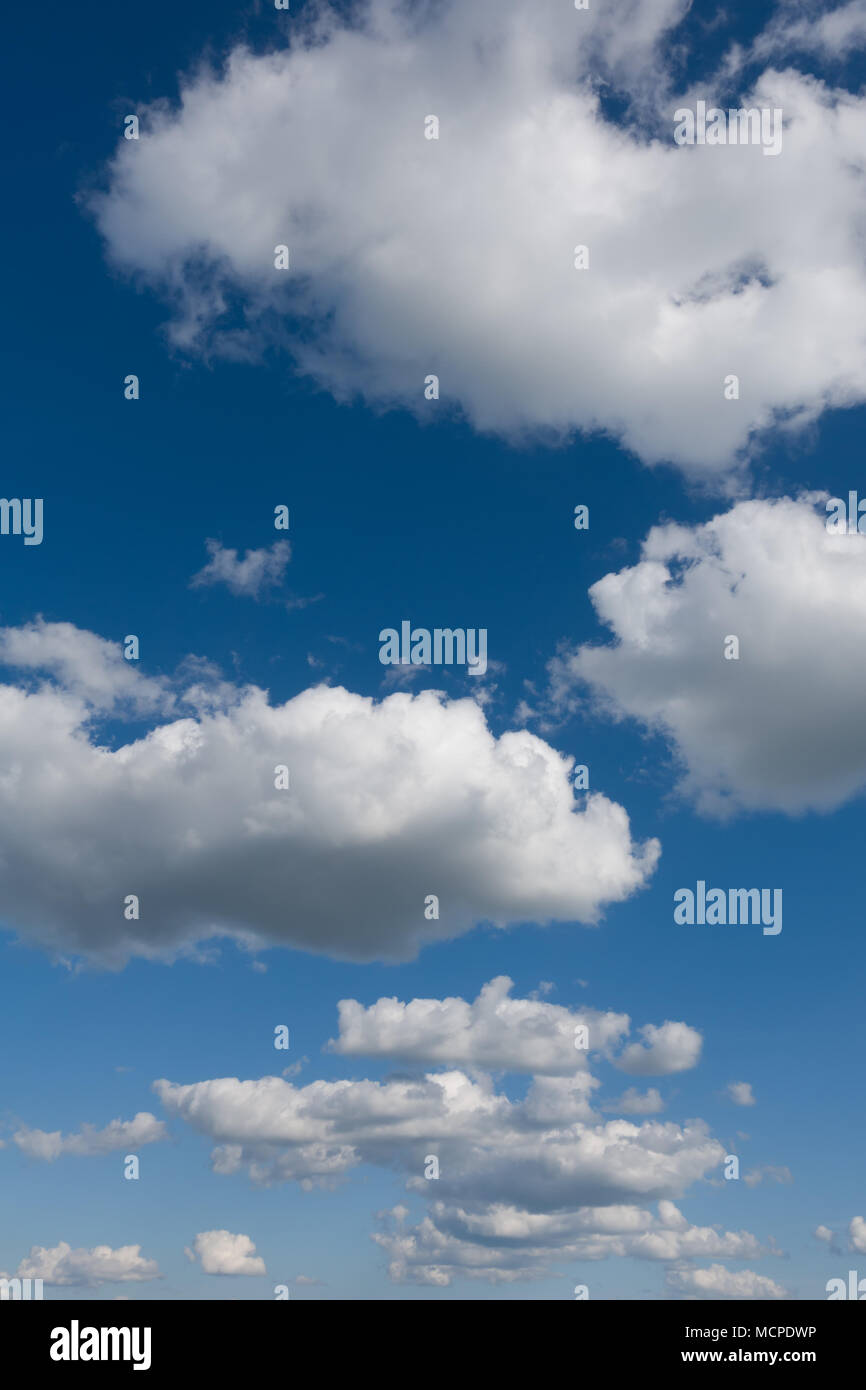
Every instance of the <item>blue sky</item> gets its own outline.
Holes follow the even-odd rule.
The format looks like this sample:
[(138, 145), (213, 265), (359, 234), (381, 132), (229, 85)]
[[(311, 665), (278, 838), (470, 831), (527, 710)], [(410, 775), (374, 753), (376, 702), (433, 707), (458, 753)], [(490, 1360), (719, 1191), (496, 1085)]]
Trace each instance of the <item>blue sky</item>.
[[(539, 6), (537, 67), (505, 21), (521, 7), (477, 5), (479, 33), (497, 36), (472, 88), (463, 65), (476, 33), (429, 6), (427, 57), (383, 3), (357, 65), (370, 90), (389, 92), (396, 53), (421, 91), (418, 120), (442, 102), (442, 184), (426, 206), (422, 172), (374, 136), (395, 119), (385, 97), (360, 111), (340, 82), (339, 26), (305, 54), (306, 68), (255, 68), (251, 86), (218, 65), (244, 39), (254, 66), (303, 36), (304, 12), (230, 7), (80, 15), (55, 28), (21, 11), (16, 47), (39, 53), (39, 92), (19, 66), (7, 76), (12, 110), (26, 113), (8, 160), (16, 217), (7, 219), (6, 498), (44, 498), (44, 543), (2, 535), (2, 923), (4, 1030), (2, 1272), (45, 1273), (47, 1297), (268, 1298), (283, 1284), (294, 1298), (569, 1298), (584, 1283), (592, 1298), (825, 1297), (825, 1282), (866, 1261), (861, 1085), (863, 945), (858, 911), (866, 758), (860, 703), (866, 564), (860, 536), (828, 540), (822, 499), (861, 488), (865, 385), (861, 306), (863, 185), (848, 156), (863, 128), (860, 3), (824, 32), (818, 10), (657, 2), (631, 49), (596, 14), (561, 71), (559, 6)], [(447, 1065), (405, 1037), (385, 1055), (330, 1051), (341, 1001), (474, 999), (501, 975), (532, 1015), (503, 1015), (500, 1066), (452, 1040)], [(629, 1016), (629, 1026), (589, 1051), (590, 1093), (551, 1092), (547, 1125), (527, 1113), (531, 1068), (509, 1064), (507, 1039), (553, 1038), (588, 1010)], [(675, 150), (671, 109), (753, 93), (791, 113), (778, 161), (753, 150)], [(573, 220), (591, 226), (593, 297), (559, 312), (575, 281), (567, 224), (562, 291), (533, 258), (533, 238), (560, 224), (558, 138), (591, 150)], [(490, 671), (426, 668), (401, 681), (379, 661), (379, 632), (406, 619), (421, 627), (486, 628)], [(698, 882), (784, 890), (784, 929), (676, 925), (672, 894)], [(515, 95), (498, 132), (514, 157), (513, 220), (476, 246), (472, 218), (486, 216), (471, 177), (499, 138), (469, 98), (507, 92), (511, 60)], [(166, 1128), (160, 1141), (45, 1159), (31, 1133), (72, 1135), (144, 1113)], [(292, 555), (276, 583), (192, 584), (209, 552), (264, 552), (285, 537)], [(257, 1082), (298, 1064), (285, 1089), (348, 1081), (321, 1113), (290, 1122), (283, 1089), (254, 1103), (254, 1121), (222, 1079)], [(563, 757), (590, 766), (590, 789), (623, 811), (586, 840)], [(246, 779), (283, 741), (297, 752), (288, 811)], [(251, 265), (283, 215), (301, 288)], [(623, 1061), (645, 1025), (687, 1025), (657, 1065)], [(436, 1076), (458, 1070), (480, 1129), (438, 1112)], [(662, 348), (663, 308), (681, 288), (690, 307), (679, 347)], [(389, 1088), (389, 1119), (355, 1130), (367, 1080)], [(548, 125), (543, 101), (566, 85), (600, 97)], [(724, 403), (716, 363), (744, 353), (742, 400)], [(187, 80), (187, 113), (156, 108), (206, 56), (223, 76)], [(694, 154), (727, 160), (717, 204), (707, 211), (714, 175), (678, 173)], [(199, 1235), (223, 1232), (253, 1243), (213, 1242), (218, 1274), (183, 1253)], [(298, 143), (270, 119), (294, 71)], [(310, 1183), (296, 1150), (307, 1140), (340, 1157)], [(276, 711), (311, 690), (304, 714), (266, 715), (240, 698), (253, 685)], [(190, 773), (176, 743), (202, 724), (206, 765)], [(423, 894), (442, 894), (442, 940), (424, 941)], [(426, 325), (443, 398), (422, 399)], [(616, 1109), (628, 1088), (659, 1093), (657, 1113)], [(110, 905), (141, 891), (142, 923), (133, 933)], [(335, 743), (336, 687), (362, 698)], [(671, 195), (672, 221), (654, 223), (659, 193), (635, 200), (642, 179)], [(129, 795), (107, 764), (135, 743)], [(762, 199), (779, 166), (779, 225), (768, 225)], [(141, 150), (121, 140), (124, 115), (143, 112)], [(147, 734), (184, 719), (161, 762)], [(522, 167), (511, 118), (541, 143)], [(197, 1118), (153, 1082), (193, 1088)], [(424, 243), (408, 206), (416, 199), (436, 225)], [(442, 723), (410, 697), (442, 690)], [(421, 1157), (442, 1150), (442, 1178), (425, 1182)], [(804, 72), (835, 96), (815, 111)], [(740, 631), (741, 661), (723, 661), (726, 632)], [(415, 1103), (432, 1106), (429, 1130), (412, 1131)], [(722, 1179), (722, 1155), (740, 1156), (741, 1180)], [(119, 657), (128, 633), (141, 638), (137, 665)], [(362, 180), (340, 199), (343, 158)], [(140, 1155), (140, 1180), (122, 1178), (128, 1152)], [(290, 531), (273, 531), (276, 505), (290, 507)], [(746, 1082), (755, 1102), (738, 1105), (727, 1088)], [(123, 399), (126, 374), (140, 377), (140, 400)], [(680, 286), (671, 242), (692, 262)], [(402, 1205), (402, 1237), (379, 1215)], [(274, 1052), (278, 1024), (290, 1027), (290, 1051)], [(645, 550), (652, 527), (682, 528)], [(232, 923), (208, 918), (223, 893)], [(232, 1172), (211, 1150), (238, 1147)], [(320, 90), (334, 127), (316, 125)], [(496, 1097), (489, 1127), (479, 1094)], [(535, 1077), (564, 1077), (565, 1059)]]

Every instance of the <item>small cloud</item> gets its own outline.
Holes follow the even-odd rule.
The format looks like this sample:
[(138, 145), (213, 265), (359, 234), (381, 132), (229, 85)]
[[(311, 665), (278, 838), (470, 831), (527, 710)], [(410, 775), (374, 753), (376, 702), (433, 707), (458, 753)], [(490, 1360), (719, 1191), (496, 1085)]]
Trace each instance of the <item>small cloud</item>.
[(744, 1180), (747, 1186), (752, 1187), (758, 1186), (765, 1181), (784, 1184), (793, 1183), (793, 1177), (789, 1169), (785, 1166), (764, 1165), (749, 1171), (744, 1176)]
[(282, 1070), (282, 1076), (287, 1077), (297, 1076), (301, 1071), (304, 1065), (310, 1060), (305, 1055), (303, 1058)]
[(166, 1125), (149, 1112), (138, 1112), (131, 1121), (115, 1120), (100, 1130), (89, 1124), (82, 1124), (80, 1132), (63, 1136), (60, 1131), (48, 1132), (21, 1126), (12, 1137), (17, 1147), (31, 1158), (51, 1162), (66, 1154), (81, 1156), (99, 1156), (123, 1149), (134, 1150), (143, 1145), (164, 1141), (169, 1137)]
[(191, 588), (211, 587), (222, 584), (234, 595), (259, 599), (265, 590), (278, 586), (283, 582), (287, 566), (291, 557), (291, 547), (286, 540), (275, 541), (271, 547), (249, 550), (240, 559), (238, 550), (225, 548), (217, 540), (207, 539), (206, 546), (210, 559), (203, 569), (194, 575), (190, 583)]
[(549, 981), (541, 981), (535, 989), (529, 993), (527, 997), (534, 1000), (545, 997), (555, 990), (556, 987), (554, 983)]
[(306, 597), (302, 596), (292, 596), (285, 601), (285, 607), (288, 612), (302, 610), (311, 605), (322, 600), (325, 597), (323, 592), (315, 595)]
[(434, 669), (432, 665), (420, 663), (411, 664), (407, 663), (402, 663), (389, 666), (385, 673), (380, 685), (385, 688), (408, 686), (424, 673), (432, 673)]
[(724, 1093), (732, 1102), (740, 1106), (752, 1106), (756, 1104), (756, 1100), (753, 1094), (751, 1083), (743, 1082), (729, 1082)]
[(198, 1233), (195, 1237), (192, 1249), (185, 1247), (184, 1254), (193, 1262), (199, 1259), (203, 1273), (211, 1275), (238, 1275), (259, 1276), (267, 1274), (264, 1259), (256, 1254), (256, 1246), (249, 1236), (242, 1234), (234, 1234), (222, 1229)]
[(629, 1044), (615, 1063), (618, 1068), (633, 1075), (667, 1075), (694, 1068), (699, 1061), (703, 1039), (699, 1032), (683, 1022), (665, 1021), (661, 1026), (645, 1025), (640, 1030), (645, 1042)]
[(849, 1227), (849, 1235), (850, 1249), (866, 1255), (866, 1222), (862, 1216), (855, 1216), (851, 1221)]
[(664, 1109), (664, 1103), (660, 1094), (656, 1088), (649, 1088), (647, 1092), (641, 1093), (636, 1087), (631, 1087), (621, 1096), (602, 1105), (601, 1109), (606, 1113), (612, 1113), (636, 1115), (646, 1115), (658, 1113)]

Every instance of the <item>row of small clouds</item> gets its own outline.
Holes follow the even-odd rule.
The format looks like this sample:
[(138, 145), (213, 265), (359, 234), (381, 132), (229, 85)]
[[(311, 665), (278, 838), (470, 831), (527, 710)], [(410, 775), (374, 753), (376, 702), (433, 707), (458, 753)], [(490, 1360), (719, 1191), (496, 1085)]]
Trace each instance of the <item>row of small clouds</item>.
[[(665, 1264), (667, 1292), (676, 1297), (786, 1298), (790, 1292), (766, 1276), (716, 1265), (695, 1269), (695, 1260), (761, 1260), (782, 1255), (772, 1238), (691, 1223), (677, 1204), (723, 1164), (726, 1150), (700, 1119), (680, 1124), (652, 1119), (664, 1106), (659, 1090), (630, 1088), (617, 1100), (593, 1105), (600, 1083), (590, 1069), (602, 1061), (634, 1074), (674, 1076), (698, 1064), (702, 1038), (684, 1022), (641, 1027), (642, 1043), (622, 1046), (632, 1027), (627, 1015), (554, 1005), (534, 992), (516, 999), (507, 976), (485, 984), (475, 1000), (382, 998), (366, 1007), (355, 1000), (340, 1001), (338, 1035), (326, 1046), (333, 1055), (436, 1065), (447, 1069), (375, 1080), (314, 1081), (301, 1087), (275, 1075), (252, 1080), (222, 1077), (182, 1085), (164, 1079), (153, 1084), (167, 1114), (213, 1142), (212, 1169), (225, 1178), (245, 1172), (257, 1186), (297, 1181), (304, 1189), (332, 1187), (365, 1164), (402, 1173), (407, 1194), (427, 1203), (427, 1212), (414, 1227), (403, 1203), (381, 1214), (373, 1239), (386, 1256), (392, 1280), (441, 1287), (463, 1277), (497, 1283), (547, 1277), (568, 1261), (634, 1257)], [(64, 1285), (158, 1278), (155, 1262), (144, 1259), (139, 1246), (72, 1251), (62, 1243), (53, 1250), (34, 1249), (17, 1274)], [(28, 1156), (50, 1162), (66, 1155), (97, 1155), (167, 1139), (166, 1125), (142, 1111), (131, 1122), (115, 1121), (101, 1130), (86, 1124), (73, 1136), (20, 1127), (12, 1139)], [(187, 1256), (209, 1274), (265, 1274), (265, 1266), (250, 1237), (222, 1229), (199, 1233), (187, 1248)], [(494, 1084), (490, 1071), (531, 1073), (531, 1084), (523, 1099), (512, 1099)], [(765, 1163), (745, 1173), (746, 1187), (794, 1181), (787, 1167)], [(858, 1215), (848, 1225), (848, 1249), (866, 1252), (866, 1222)], [(754, 1105), (750, 1083), (730, 1082), (725, 1094), (737, 1105)], [(838, 1253), (841, 1239), (822, 1224), (814, 1235)], [(577, 1026), (588, 1028), (591, 1045), (587, 1052), (572, 1045)], [(432, 1153), (439, 1168), (435, 1183), (422, 1176)]]
[[(112, 1283), (136, 1283), (162, 1278), (157, 1261), (142, 1256), (140, 1244), (113, 1248), (107, 1245), (73, 1249), (68, 1243), (62, 1241), (50, 1248), (35, 1246), (19, 1264), (14, 1276), (3, 1273), (0, 1278), (40, 1279), (49, 1286), (93, 1288)], [(267, 1272), (264, 1259), (256, 1253), (256, 1246), (249, 1236), (218, 1229), (198, 1233), (185, 1253), (190, 1261), (198, 1264), (204, 1274), (230, 1276), (265, 1276)], [(310, 1286), (320, 1281), (300, 1274), (293, 1282)]]

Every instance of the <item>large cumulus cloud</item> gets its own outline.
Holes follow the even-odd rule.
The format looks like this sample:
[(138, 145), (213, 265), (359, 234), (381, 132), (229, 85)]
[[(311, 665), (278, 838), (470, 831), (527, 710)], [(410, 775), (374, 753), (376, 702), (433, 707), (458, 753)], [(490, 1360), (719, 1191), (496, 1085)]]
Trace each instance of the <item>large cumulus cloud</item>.
[[(612, 0), (580, 12), (561, 0), (481, 0), (412, 6), (374, 0), (353, 7), (353, 23), (322, 10), (311, 31), (296, 17), (292, 47), (261, 55), (237, 48), (220, 70), (199, 69), (183, 82), (179, 102), (141, 107), (141, 140), (121, 140), (102, 193), (90, 200), (113, 264), (158, 288), (172, 307), (171, 336), (186, 351), (250, 357), (278, 340), (296, 364), (341, 398), (359, 394), (374, 404), (420, 406), (427, 373), (441, 377), (440, 411), (456, 404), (477, 428), (513, 437), (568, 438), (575, 430), (611, 432), (647, 461), (668, 460), (704, 478), (732, 469), (764, 428), (782, 420), (788, 429), (814, 419), (825, 407), (866, 400), (866, 277), (861, 250), (866, 194), (861, 157), (866, 99), (791, 70), (765, 69), (741, 91), (738, 59), (690, 92), (676, 92), (671, 61), (685, 0)], [(768, 159), (758, 146), (675, 146), (673, 112), (698, 100), (782, 109), (785, 122), (782, 152)], [(609, 119), (598, 94), (607, 83), (634, 117), (627, 126)], [(274, 247), (290, 246), (291, 270), (274, 270)], [(740, 377), (740, 399), (725, 400), (723, 382), (732, 373)], [(573, 247), (590, 247), (590, 269), (575, 271)], [(440, 139), (424, 139), (424, 120), (432, 113), (440, 120)], [(762, 51), (782, 60), (778, 25)]]
[[(395, 694), (379, 702), (336, 688), (317, 686), (278, 706), (259, 688), (216, 684), (182, 687), (137, 676), (115, 645), (68, 626), (42, 623), (0, 633), (0, 656), (18, 680), (0, 687), (0, 920), (53, 951), (120, 964), (133, 955), (165, 959), (221, 934), (255, 946), (282, 944), (359, 960), (412, 958), (424, 942), (454, 937), (484, 920), (503, 926), (524, 921), (597, 921), (604, 904), (624, 899), (646, 882), (658, 856), (658, 843), (634, 844), (624, 808), (597, 794), (578, 805), (569, 780), (571, 761), (526, 731), (493, 736), (478, 705), (470, 699), (450, 701), (435, 692)], [(138, 739), (109, 748), (99, 736), (100, 720), (142, 706), (141, 695), (173, 715)], [(425, 917), (425, 899), (439, 896), (440, 918)], [(289, 768), (289, 789), (274, 787), (277, 767)], [(126, 917), (125, 901), (138, 896), (140, 917)]]

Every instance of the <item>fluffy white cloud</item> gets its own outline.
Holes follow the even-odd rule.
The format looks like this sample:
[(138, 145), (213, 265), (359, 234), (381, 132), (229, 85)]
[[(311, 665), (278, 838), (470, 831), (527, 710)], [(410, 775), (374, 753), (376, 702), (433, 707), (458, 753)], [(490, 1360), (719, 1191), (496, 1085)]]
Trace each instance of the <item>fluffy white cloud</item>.
[(237, 1234), (221, 1229), (198, 1233), (195, 1237), (192, 1249), (185, 1247), (185, 1253), (192, 1262), (198, 1260), (204, 1273), (212, 1275), (230, 1275), (261, 1276), (267, 1273), (264, 1259), (256, 1254), (256, 1247), (250, 1237), (244, 1234)]
[(856, 1216), (852, 1218), (849, 1227), (849, 1234), (850, 1248), (858, 1252), (866, 1254), (866, 1220), (860, 1216)]
[[(511, 998), (512, 980), (502, 975), (484, 985), (474, 1003), (461, 998), (413, 999), (407, 1004), (393, 998), (382, 998), (368, 1008), (353, 1000), (339, 1001), (339, 1037), (328, 1045), (334, 1053), (481, 1067), (487, 1069), (567, 1076), (586, 1066), (590, 1050), (606, 1052), (629, 1032), (629, 1015), (585, 1009), (573, 1010), (534, 999)], [(575, 1046), (575, 1029), (582, 1024), (586, 1027), (589, 1047), (585, 1050)]]
[[(687, 0), (612, 0), (579, 13), (571, 5), (492, 0), (408, 8), (391, 0), (370, 0), (347, 19), (295, 17), (291, 49), (256, 55), (238, 47), (218, 72), (201, 67), (183, 82), (179, 104), (138, 102), (143, 138), (119, 143), (105, 193), (90, 201), (113, 263), (157, 287), (174, 308), (173, 341), (185, 350), (248, 358), (276, 340), (296, 364), (342, 399), (360, 394), (375, 405), (402, 404), (432, 413), (422, 396), (427, 374), (440, 376), (442, 396), (433, 413), (457, 405), (478, 429), (561, 440), (577, 430), (612, 433), (647, 461), (668, 460), (701, 475), (728, 468), (759, 431), (780, 419), (789, 430), (812, 420), (826, 407), (866, 399), (866, 276), (860, 245), (866, 190), (860, 169), (865, 99), (791, 70), (768, 69), (732, 103), (784, 110), (782, 154), (767, 158), (758, 146), (675, 146), (673, 112), (687, 99), (728, 100), (738, 62), (691, 94), (673, 90), (676, 27)], [(600, 85), (624, 100), (632, 118), (626, 127), (604, 116)], [(723, 380), (733, 372), (743, 383), (739, 400), (724, 399)], [(573, 247), (590, 247), (590, 269), (575, 270)], [(274, 269), (277, 245), (290, 247), (291, 269)], [(423, 136), (429, 114), (441, 121), (438, 141)]]
[(450, 1071), (408, 1080), (315, 1082), (299, 1088), (276, 1076), (247, 1081), (223, 1077), (182, 1086), (162, 1079), (153, 1085), (167, 1111), (217, 1143), (213, 1165), (224, 1175), (247, 1168), (254, 1180), (265, 1183), (286, 1180), (328, 1182), (364, 1162), (404, 1169), (409, 1189), (429, 1195), (430, 1185), (423, 1176), (427, 1154), (437, 1155), (441, 1168), (436, 1193), (443, 1198), (534, 1206), (539, 1211), (563, 1205), (599, 1205), (641, 1197), (652, 1200), (675, 1197), (722, 1162), (725, 1152), (701, 1122), (635, 1124), (623, 1119), (599, 1123), (587, 1103), (590, 1077), (536, 1079), (524, 1100), (512, 1102), (484, 1075)]
[(726, 1096), (737, 1105), (746, 1107), (756, 1105), (756, 1099), (753, 1093), (752, 1084), (747, 1082), (729, 1082), (726, 1088)]
[[(295, 1180), (306, 1188), (333, 1185), (364, 1165), (402, 1174), (406, 1191), (429, 1208), (418, 1226), (408, 1227), (409, 1208), (401, 1204), (382, 1216), (383, 1228), (373, 1237), (387, 1255), (392, 1279), (442, 1286), (461, 1276), (496, 1282), (538, 1277), (565, 1261), (629, 1256), (670, 1263), (705, 1257), (755, 1259), (780, 1253), (747, 1232), (692, 1225), (675, 1203), (722, 1164), (726, 1151), (702, 1121), (604, 1120), (590, 1105), (599, 1082), (588, 1070), (585, 1057), (570, 1062), (571, 1074), (559, 1074), (562, 1047), (573, 1050), (573, 1018), (568, 1011), (536, 999), (513, 1000), (510, 980), (501, 976), (483, 988), (476, 1000), (380, 1000), (368, 1009), (344, 1000), (340, 1009), (340, 1038), (330, 1049), (344, 1054), (467, 1062), (471, 1075), (457, 1068), (410, 1077), (394, 1074), (383, 1080), (317, 1081), (301, 1086), (274, 1075), (252, 1080), (224, 1077), (184, 1084), (159, 1079), (153, 1086), (167, 1112), (213, 1141), (212, 1168), (224, 1177), (245, 1172), (260, 1186)], [(665, 1025), (649, 1031), (639, 1053), (668, 1069), (696, 1059), (701, 1037), (684, 1025)], [(508, 1071), (525, 1071), (528, 1051), (549, 1074), (534, 1074), (530, 1086), (513, 1099), (479, 1068), (482, 1060)], [(632, 1089), (614, 1105), (620, 1113), (649, 1114), (662, 1106), (658, 1092)], [(602, 1015), (612, 1049), (630, 1029), (628, 1016)]]
[(13, 1135), (14, 1143), (29, 1156), (51, 1162), (66, 1154), (85, 1156), (102, 1155), (122, 1149), (133, 1149), (168, 1138), (168, 1132), (164, 1123), (148, 1112), (138, 1112), (131, 1121), (115, 1120), (101, 1130), (84, 1123), (79, 1133), (63, 1136), (60, 1131), (49, 1132), (22, 1126)]
[[(173, 709), (175, 699), (166, 680), (142, 675), (136, 664), (124, 659), (121, 643), (108, 641), (71, 623), (47, 622), (40, 618), (19, 628), (0, 628), (0, 665), (14, 669), (22, 680), (26, 674), (46, 680), (50, 677), (62, 686), (70, 700), (78, 699), (91, 710), (120, 713), (125, 710), (139, 716)], [(5, 723), (13, 711), (7, 711)]]
[(417, 1227), (406, 1227), (404, 1207), (380, 1214), (384, 1229), (372, 1237), (389, 1258), (389, 1276), (393, 1281), (447, 1287), (456, 1276), (498, 1283), (548, 1276), (557, 1263), (627, 1256), (659, 1261), (706, 1257), (757, 1258), (769, 1254), (749, 1232), (721, 1232), (712, 1227), (692, 1227), (671, 1202), (659, 1202), (658, 1215), (635, 1206), (584, 1208), (563, 1213), (541, 1214), (496, 1203), (474, 1211), (436, 1201)]
[[(609, 646), (584, 645), (552, 662), (554, 703), (568, 701), (577, 685), (590, 687), (600, 708), (619, 718), (629, 716), (670, 739), (685, 769), (681, 787), (705, 812), (721, 814), (742, 808), (796, 812), (831, 809), (866, 788), (866, 726), (862, 717), (862, 692), (866, 683), (866, 646), (850, 639), (862, 628), (866, 611), (866, 536), (830, 533), (821, 493), (805, 497), (743, 502), (699, 526), (662, 525), (649, 531), (639, 564), (601, 578), (589, 591), (600, 620), (613, 631), (615, 641)], [(725, 639), (738, 637), (739, 660), (724, 659)]]
[[(4, 846), (0, 892), (0, 919), (22, 935), (62, 954), (72, 952), (117, 965), (134, 955), (167, 958), (221, 934), (252, 944), (285, 944), (359, 960), (412, 958), (424, 942), (453, 938), (484, 920), (503, 926), (524, 921), (597, 921), (604, 904), (622, 900), (644, 884), (658, 859), (659, 843), (633, 844), (625, 810), (599, 794), (578, 805), (568, 776), (573, 762), (524, 730), (494, 737), (474, 700), (450, 701), (437, 692), (397, 693), (377, 703), (339, 688), (315, 687), (276, 707), (262, 690), (203, 682), (183, 693), (184, 707), (198, 713), (156, 726), (145, 736), (112, 750), (103, 746), (93, 726), (94, 706), (62, 684), (71, 662), (68, 655), (39, 690), (0, 685), (0, 838)], [(83, 672), (75, 685), (85, 687), (93, 638), (85, 632), (80, 648), (67, 642)], [(275, 768), (290, 768), (290, 790), (275, 790)], [(425, 919), (425, 898), (439, 896), (440, 920)], [(125, 917), (126, 896), (139, 897), (140, 918)], [(51, 642), (40, 647), (39, 664), (51, 670)]]
[(782, 0), (779, 10), (763, 33), (759, 35), (751, 46), (743, 52), (732, 55), (732, 67), (746, 58), (760, 61), (793, 53), (813, 53), (824, 59), (844, 59), (853, 51), (866, 47), (866, 4), (861, 0), (852, 0), (819, 14), (804, 13), (798, 0)]
[(716, 1264), (706, 1268), (671, 1269), (666, 1276), (668, 1287), (673, 1291), (693, 1298), (751, 1300), (781, 1300), (789, 1297), (788, 1291), (770, 1278), (760, 1275), (753, 1271), (735, 1271)]
[(825, 1243), (831, 1243), (835, 1237), (832, 1231), (824, 1225), (819, 1225), (813, 1233), (815, 1238)]
[(223, 547), (220, 542), (210, 539), (205, 542), (210, 561), (190, 580), (190, 587), (197, 588), (225, 585), (233, 595), (258, 599), (266, 590), (282, 584), (292, 552), (288, 541), (277, 541), (271, 547), (247, 550), (241, 559), (237, 550)]
[(634, 1086), (626, 1090), (623, 1095), (602, 1105), (601, 1109), (605, 1112), (609, 1112), (629, 1115), (654, 1114), (661, 1112), (664, 1108), (664, 1103), (660, 1094), (656, 1088), (649, 1088), (645, 1093), (641, 1092)]
[(161, 1277), (156, 1261), (141, 1256), (141, 1245), (130, 1245), (113, 1249), (107, 1245), (96, 1246), (91, 1249), (82, 1248), (72, 1249), (68, 1243), (62, 1241), (54, 1248), (32, 1247), (30, 1254), (21, 1261), (16, 1272), (18, 1278), (40, 1278), (48, 1285), (95, 1287), (104, 1283), (144, 1281)]
[[(473, 1003), (458, 997), (411, 1000), (408, 1004), (393, 998), (383, 998), (366, 1008), (356, 1000), (343, 1000), (338, 1003), (339, 1036), (327, 1045), (336, 1054), (418, 1061), (530, 1073), (538, 1077), (566, 1077), (587, 1067), (591, 1053), (600, 1053), (624, 1070), (637, 1074), (660, 1075), (685, 1070), (698, 1064), (702, 1041), (700, 1032), (683, 1023), (667, 1022), (660, 1026), (648, 1025), (640, 1029), (646, 1043), (632, 1045), (616, 1060), (613, 1053), (632, 1026), (628, 1015), (583, 1008), (572, 1010), (534, 998), (512, 998), (513, 980), (501, 975), (483, 986)], [(614, 1107), (622, 1113), (652, 1113), (663, 1108), (657, 1090), (640, 1097), (634, 1088)]]
[(697, 1030), (682, 1022), (666, 1021), (661, 1026), (645, 1025), (640, 1029), (645, 1043), (635, 1043), (626, 1048), (617, 1062), (618, 1068), (634, 1075), (667, 1075), (690, 1069), (698, 1064), (702, 1047), (702, 1036)]

